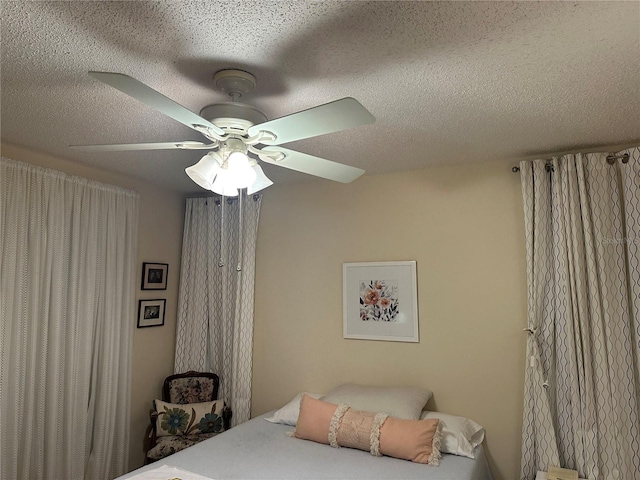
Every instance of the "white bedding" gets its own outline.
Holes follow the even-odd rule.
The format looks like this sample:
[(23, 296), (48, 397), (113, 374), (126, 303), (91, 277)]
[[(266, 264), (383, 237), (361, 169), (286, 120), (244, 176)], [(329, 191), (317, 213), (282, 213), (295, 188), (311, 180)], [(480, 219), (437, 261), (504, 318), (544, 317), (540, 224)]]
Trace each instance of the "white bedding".
[(293, 427), (268, 422), (263, 419), (270, 413), (233, 428), (226, 432), (164, 459), (154, 464), (143, 467), (118, 478), (122, 480), (165, 464), (218, 480), (237, 479), (350, 479), (372, 480), (383, 479), (462, 480), (493, 480), (482, 446), (476, 448), (475, 459), (443, 453), (440, 467), (434, 467), (388, 457), (374, 457), (368, 452), (346, 448), (336, 448), (290, 437), (286, 435)]

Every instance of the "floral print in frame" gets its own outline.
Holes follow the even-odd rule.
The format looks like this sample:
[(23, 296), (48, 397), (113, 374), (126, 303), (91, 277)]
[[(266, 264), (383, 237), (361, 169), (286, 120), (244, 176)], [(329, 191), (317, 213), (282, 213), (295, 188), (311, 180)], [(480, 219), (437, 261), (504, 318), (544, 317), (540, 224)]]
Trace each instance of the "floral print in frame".
[(406, 342), (419, 342), (417, 290), (417, 270), (415, 261), (391, 262), (343, 263), (343, 337), (349, 339), (378, 340)]
[(360, 317), (362, 321), (379, 321), (394, 322), (398, 320), (399, 306), (397, 280), (373, 280), (360, 283)]

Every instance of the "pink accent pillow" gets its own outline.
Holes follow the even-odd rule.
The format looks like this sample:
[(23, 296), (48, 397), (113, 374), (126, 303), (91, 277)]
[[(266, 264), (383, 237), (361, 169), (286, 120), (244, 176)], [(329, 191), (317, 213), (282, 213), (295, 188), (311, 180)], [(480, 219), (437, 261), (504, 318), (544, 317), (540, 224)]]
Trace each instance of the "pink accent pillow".
[(332, 417), (338, 405), (325, 402), (315, 399), (303, 394), (300, 405), (300, 412), (294, 435), (297, 438), (311, 440), (320, 443), (329, 444), (329, 428)]
[[(300, 412), (294, 437), (334, 446), (348, 446), (398, 458), (435, 466), (439, 465), (440, 455), (439, 447), (441, 432), (439, 419), (407, 420), (384, 416), (380, 419), (381, 423), (375, 424), (379, 416), (371, 413), (351, 410), (345, 405), (335, 405), (303, 395), (301, 402)], [(359, 423), (373, 424), (369, 435), (370, 441), (361, 442), (367, 437), (360, 432), (354, 432), (353, 427)], [(342, 421), (346, 416), (347, 422)]]
[[(412, 461), (418, 463), (430, 463), (431, 457), (434, 449), (439, 450), (439, 438), (436, 447), (434, 439), (439, 435), (439, 422), (437, 419), (421, 420), (406, 420), (393, 417), (388, 417), (380, 429), (380, 452), (385, 455)], [(437, 455), (439, 459), (439, 451)]]

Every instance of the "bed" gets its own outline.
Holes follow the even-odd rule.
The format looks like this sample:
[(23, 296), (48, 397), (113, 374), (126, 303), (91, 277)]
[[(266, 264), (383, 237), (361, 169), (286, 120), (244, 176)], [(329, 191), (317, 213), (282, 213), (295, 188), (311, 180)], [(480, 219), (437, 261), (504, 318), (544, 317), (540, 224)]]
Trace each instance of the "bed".
[(216, 480), (237, 479), (347, 479), (375, 480), (380, 479), (465, 480), (493, 480), (482, 445), (474, 448), (474, 459), (462, 456), (443, 453), (438, 467), (431, 466), (385, 456), (373, 457), (369, 452), (347, 448), (334, 448), (330, 446), (287, 436), (294, 427), (265, 421), (274, 412), (270, 412), (231, 429), (217, 436), (168, 457), (161, 461), (133, 471), (119, 478), (119, 480), (130, 479), (145, 473), (149, 474), (164, 464)]
[[(302, 392), (281, 408), (260, 416), (157, 462), (120, 477), (121, 480), (163, 480), (176, 477), (182, 480), (271, 479), (354, 479), (493, 480), (483, 448), (484, 428), (470, 419), (439, 412), (423, 411), (433, 392), (423, 388), (408, 386), (370, 386), (347, 383), (337, 386), (326, 394)], [(163, 414), (162, 422), (180, 429), (182, 424), (208, 426), (206, 419), (199, 419), (194, 406), (190, 419), (187, 411), (176, 413), (172, 407)]]

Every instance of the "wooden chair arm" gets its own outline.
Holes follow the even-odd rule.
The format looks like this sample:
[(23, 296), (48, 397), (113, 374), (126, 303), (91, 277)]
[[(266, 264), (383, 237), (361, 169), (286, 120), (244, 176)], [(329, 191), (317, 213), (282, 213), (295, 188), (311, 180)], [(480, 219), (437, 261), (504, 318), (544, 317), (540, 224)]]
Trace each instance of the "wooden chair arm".
[(150, 423), (149, 428), (150, 438), (152, 442), (152, 447), (155, 446), (156, 442), (156, 437), (157, 433), (156, 426), (158, 416), (158, 412), (153, 409), (151, 409), (149, 413), (150, 415)]
[(150, 413), (150, 423), (146, 430), (143, 447), (145, 454), (145, 464), (149, 463), (149, 458), (148, 460), (147, 454), (156, 444), (157, 435), (156, 428), (156, 421), (158, 417), (158, 412), (151, 408)]
[(222, 415), (223, 421), (223, 426), (225, 431), (230, 429), (231, 427), (232, 410), (229, 406), (225, 406), (223, 409)]

